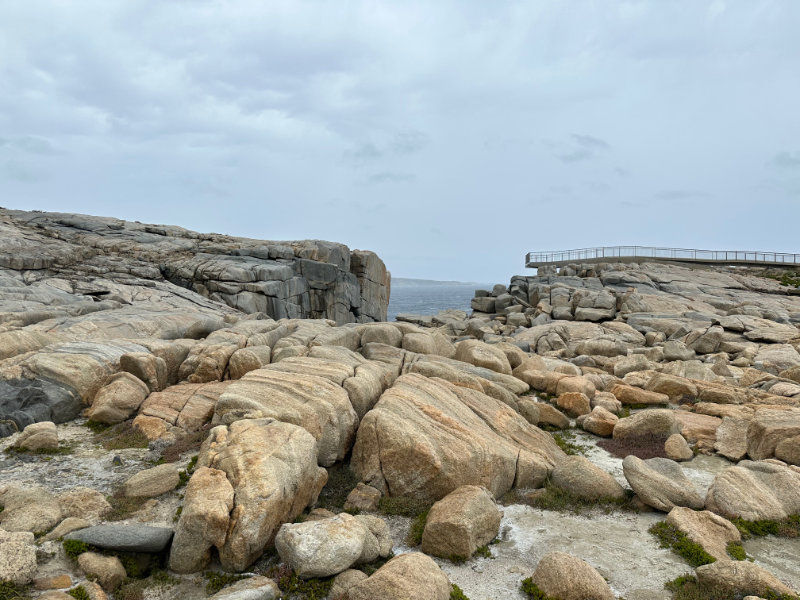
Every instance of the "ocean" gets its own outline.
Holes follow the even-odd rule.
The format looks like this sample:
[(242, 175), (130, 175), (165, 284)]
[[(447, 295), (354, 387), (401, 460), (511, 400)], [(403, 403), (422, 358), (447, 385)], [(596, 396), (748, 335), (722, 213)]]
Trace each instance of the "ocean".
[(433, 315), (444, 309), (456, 309), (471, 312), (470, 303), (476, 289), (492, 289), (489, 285), (476, 283), (442, 282), (419, 280), (401, 280), (393, 278), (387, 321), (394, 321), (397, 314), (408, 313), (426, 315)]

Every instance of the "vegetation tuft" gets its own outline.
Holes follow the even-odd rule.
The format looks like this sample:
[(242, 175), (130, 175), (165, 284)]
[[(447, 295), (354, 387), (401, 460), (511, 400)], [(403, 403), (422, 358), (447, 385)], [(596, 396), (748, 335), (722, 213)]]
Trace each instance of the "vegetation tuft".
[(71, 596), (77, 600), (92, 600), (87, 590), (82, 586), (78, 586), (71, 589), (66, 592), (69, 596)]
[(705, 551), (702, 546), (690, 540), (684, 533), (665, 521), (662, 521), (650, 527), (648, 531), (658, 538), (662, 548), (670, 548), (694, 567), (715, 562), (717, 560)]
[(120, 488), (112, 494), (106, 497), (107, 500), (111, 506), (111, 510), (103, 517), (108, 521), (117, 521), (125, 519), (142, 508), (142, 500), (139, 498), (130, 498), (125, 496)]
[(333, 582), (333, 577), (325, 578), (315, 578), (304, 580), (300, 578), (285, 565), (282, 565), (272, 570), (270, 576), (276, 582), (282, 593), (281, 598), (302, 598), (305, 600), (323, 600), (327, 597)]
[(576, 437), (574, 432), (566, 430), (564, 430), (560, 433), (551, 433), (552, 437), (558, 446), (568, 455), (585, 455), (586, 453), (587, 446), (575, 443)]
[(624, 458), (630, 455), (635, 456), (643, 460), (656, 457), (666, 457), (664, 445), (667, 438), (664, 436), (636, 436), (628, 438), (622, 439), (605, 438), (598, 441), (597, 445), (604, 449), (617, 458)]
[[(208, 435), (211, 426), (210, 423), (203, 426), (200, 430), (181, 436), (174, 442), (163, 450), (161, 459), (167, 463), (177, 462), (185, 454), (191, 452), (197, 452), (200, 448)], [(193, 468), (196, 463), (196, 456), (194, 459), (194, 466), (190, 461), (190, 467)]]
[(87, 543), (77, 540), (68, 539), (61, 542), (67, 557), (75, 561), (79, 555), (88, 551), (92, 548)]
[(749, 521), (738, 517), (730, 520), (738, 528), (744, 539), (747, 539), (753, 536), (760, 536), (772, 535), (780, 537), (795, 538), (800, 537), (800, 515), (790, 515), (786, 520), (763, 520)]
[(328, 468), (328, 481), (321, 491), (317, 502), (317, 506), (334, 512), (342, 512), (348, 494), (355, 488), (359, 481), (347, 463), (342, 462)]
[(747, 559), (747, 555), (741, 543), (733, 541), (728, 543), (726, 547), (726, 551), (729, 556), (735, 560), (742, 561)]
[(635, 497), (634, 493), (626, 489), (626, 495), (624, 499), (608, 498), (602, 498), (594, 500), (588, 500), (558, 486), (547, 478), (543, 488), (532, 493), (524, 495), (517, 490), (512, 490), (501, 498), (501, 503), (505, 505), (514, 504), (524, 504), (538, 509), (568, 512), (575, 514), (581, 514), (594, 509), (600, 509), (608, 514), (614, 510), (634, 510), (632, 502)]
[(95, 437), (94, 441), (102, 446), (105, 450), (117, 450), (129, 448), (148, 448), (149, 444), (149, 440), (143, 433), (132, 426), (132, 420), (130, 420), (111, 426), (106, 426), (89, 421), (86, 425), (95, 432)]
[(203, 575), (207, 582), (205, 587), (207, 594), (212, 595), (218, 592), (226, 586), (246, 578), (250, 576), (226, 573), (222, 573), (211, 571), (206, 571)]
[(26, 587), (21, 586), (9, 581), (0, 581), (0, 600), (29, 600), (31, 597)]
[(171, 587), (179, 583), (179, 579), (172, 576), (165, 570), (153, 570), (149, 577), (145, 579), (127, 578), (115, 594), (115, 600), (144, 600), (145, 596), (145, 591), (149, 589), (162, 589)]
[(778, 281), (781, 285), (789, 287), (800, 287), (800, 272), (786, 272), (779, 274), (773, 274), (771, 273), (765, 274), (765, 277)]
[(529, 598), (533, 600), (559, 600), (548, 596), (534, 583), (530, 577), (523, 580), (521, 584), (521, 591)]
[(432, 503), (422, 501), (414, 498), (403, 496), (383, 496), (379, 502), (378, 509), (380, 513), (389, 516), (394, 516), (415, 517), (424, 512), (428, 511), (432, 505)]
[(407, 536), (405, 541), (412, 547), (420, 545), (422, 542), (423, 535), (429, 512), (429, 510), (425, 510), (417, 515), (412, 522)]
[(461, 588), (455, 584), (451, 584), (450, 600), (468, 600), (470, 599), (466, 596)]
[(496, 558), (492, 554), (490, 549), (489, 549), (488, 545), (484, 545), (477, 548), (474, 555), (481, 557), (491, 559)]
[(42, 448), (34, 450), (29, 450), (22, 448), (18, 448), (11, 446), (7, 447), (4, 451), (5, 453), (9, 454), (40, 455), (50, 456), (61, 455), (68, 455), (74, 453), (74, 449), (71, 445), (63, 444), (55, 448)]
[[(673, 593), (672, 600), (741, 600), (742, 594), (731, 590), (721, 589), (712, 586), (700, 584), (696, 577), (692, 575), (686, 574), (664, 584), (665, 589)], [(771, 590), (764, 590), (759, 595), (767, 600), (797, 600), (796, 596), (792, 597), (784, 594), (779, 594)]]

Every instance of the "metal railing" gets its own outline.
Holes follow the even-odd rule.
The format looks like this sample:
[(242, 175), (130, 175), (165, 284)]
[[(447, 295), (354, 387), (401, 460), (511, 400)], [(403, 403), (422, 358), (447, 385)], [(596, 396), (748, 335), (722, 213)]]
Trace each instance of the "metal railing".
[(526, 256), (526, 267), (532, 267), (580, 262), (603, 262), (610, 259), (647, 259), (706, 263), (800, 266), (800, 254), (754, 251), (721, 251), (675, 248), (667, 248), (636, 246), (612, 246), (549, 252), (529, 252)]

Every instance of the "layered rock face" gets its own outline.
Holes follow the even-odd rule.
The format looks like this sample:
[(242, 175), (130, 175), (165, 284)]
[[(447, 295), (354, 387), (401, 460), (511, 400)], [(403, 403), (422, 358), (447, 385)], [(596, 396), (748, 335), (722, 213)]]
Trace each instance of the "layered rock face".
[(341, 244), (316, 240), (275, 242), (193, 232), (176, 226), (148, 225), (115, 219), (60, 213), (29, 212), (1, 209), (0, 214), (0, 283), (4, 291), (0, 320), (22, 325), (60, 316), (71, 316), (129, 306), (139, 307), (214, 308), (219, 303), (249, 313), (262, 312), (273, 318), (327, 318), (339, 323), (385, 321), (388, 304), (389, 277), (384, 264), (373, 252), (349, 249)]

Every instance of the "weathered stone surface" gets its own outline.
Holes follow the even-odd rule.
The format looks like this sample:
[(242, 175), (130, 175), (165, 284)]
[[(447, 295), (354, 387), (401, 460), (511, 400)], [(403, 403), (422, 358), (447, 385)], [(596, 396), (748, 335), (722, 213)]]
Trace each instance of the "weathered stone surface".
[(671, 434), (665, 443), (665, 453), (669, 459), (676, 461), (685, 461), (690, 460), (694, 457), (694, 453), (684, 437), (680, 434)]
[(106, 550), (130, 552), (158, 553), (166, 549), (173, 537), (173, 529), (164, 527), (155, 527), (142, 524), (132, 524), (108, 523), (82, 529), (68, 534), (65, 539), (75, 539)]
[(206, 467), (200, 467), (193, 473), (187, 486), (183, 507), (175, 532), (175, 537), (171, 549), (169, 560), (170, 569), (180, 573), (189, 573), (199, 571), (206, 567), (211, 558), (210, 551), (212, 547), (222, 547), (226, 540), (231, 511), (234, 504), (234, 489), (223, 471)]
[(56, 526), (51, 532), (44, 536), (43, 541), (50, 541), (59, 539), (74, 531), (86, 528), (91, 526), (91, 523), (87, 520), (76, 517), (67, 517)]
[(732, 542), (741, 542), (741, 535), (736, 526), (726, 519), (707, 510), (696, 511), (689, 508), (676, 506), (669, 512), (666, 521), (687, 535), (690, 540), (697, 544), (701, 545), (706, 552), (720, 561), (732, 559), (727, 552), (727, 545)]
[(663, 409), (648, 409), (619, 420), (615, 426), (613, 432), (613, 439), (625, 439), (637, 437), (661, 437), (665, 439), (679, 430), (674, 411)]
[(538, 424), (549, 425), (561, 429), (566, 428), (570, 426), (570, 419), (564, 414), (556, 408), (548, 403), (542, 402), (538, 402), (534, 404), (537, 409), (538, 419)]
[(462, 485), (483, 485), (497, 497), (516, 485), (534, 487), (540, 486), (555, 464), (565, 456), (549, 435), (528, 423), (523, 417), (500, 402), (479, 392), (410, 373), (400, 377), (362, 421), (354, 448), (351, 463), (359, 479), (386, 493), (390, 490), (393, 495), (407, 495), (427, 500), (437, 500)]
[(32, 451), (44, 449), (54, 449), (58, 447), (58, 435), (56, 425), (50, 421), (35, 423), (27, 426), (14, 443), (14, 447)]
[(447, 577), (433, 560), (424, 554), (417, 552), (410, 552), (393, 558), (371, 576), (350, 588), (346, 596), (348, 600), (372, 600), (379, 598), (386, 600), (406, 600), (411, 597), (420, 600), (446, 600), (450, 598), (451, 586)]
[(8, 581), (22, 586), (31, 582), (37, 570), (36, 546), (34, 544), (34, 534), (29, 532), (10, 532), (0, 528), (0, 581)]
[(275, 546), (281, 558), (300, 578), (325, 577), (337, 574), (347, 569), (354, 564), (372, 562), (381, 555), (377, 539), (367, 526), (357, 518), (345, 513), (326, 519), (293, 524), (283, 524), (275, 538)]
[(760, 460), (774, 456), (776, 447), (782, 440), (800, 435), (800, 409), (778, 410), (763, 409), (757, 410), (748, 427), (747, 434), (747, 454), (754, 460)]
[[(198, 462), (199, 467), (207, 467), (225, 472), (235, 491), (235, 503), (231, 512), (227, 535), (223, 546), (218, 548), (221, 562), (224, 568), (239, 571), (243, 570), (259, 557), (270, 543), (281, 524), (293, 520), (310, 504), (314, 502), (327, 479), (327, 471), (317, 466), (317, 445), (314, 437), (301, 427), (271, 419), (243, 419), (226, 426), (214, 427), (203, 445)], [(251, 448), (262, 448), (260, 453), (252, 453)]]
[(0, 514), (0, 527), (9, 532), (29, 532), (33, 533), (48, 532), (61, 521), (62, 516), (61, 509), (58, 502), (49, 491), (40, 487), (23, 487), (9, 486), (3, 491), (0, 487), (0, 504), (5, 508)]
[(153, 354), (147, 353), (129, 353), (120, 356), (120, 370), (131, 374), (146, 384), (150, 392), (157, 392), (166, 388), (168, 384), (170, 375), (168, 365), (164, 359)]
[(264, 368), (247, 373), (242, 379), (231, 384), (220, 397), (215, 409), (215, 421), (228, 424), (242, 418), (261, 418), (270, 417), (304, 427), (317, 441), (319, 465), (328, 466), (343, 459), (352, 446), (358, 422), (358, 418), (350, 402), (348, 394), (343, 388), (322, 377), (314, 375), (303, 375)]
[(610, 391), (622, 404), (633, 405), (645, 404), (648, 405), (665, 405), (669, 403), (669, 396), (656, 392), (652, 392), (628, 385), (617, 384), (612, 387)]
[(744, 595), (747, 594), (766, 595), (770, 592), (794, 596), (798, 594), (772, 574), (756, 564), (746, 561), (725, 560), (701, 566), (696, 569), (697, 578), (700, 583), (721, 591)]
[(621, 499), (625, 497), (624, 489), (610, 474), (593, 464), (587, 458), (580, 456), (570, 456), (555, 467), (551, 475), (551, 483), (585, 500), (612, 499)]
[(59, 503), (64, 517), (78, 517), (93, 522), (100, 520), (112, 507), (101, 492), (87, 487), (77, 487), (69, 490), (61, 494), (57, 497)]
[(58, 575), (46, 577), (41, 577), (34, 580), (33, 585), (34, 589), (39, 590), (48, 590), (63, 589), (71, 587), (72, 583), (72, 579), (69, 575), (63, 574), (65, 575)]
[(112, 556), (106, 556), (92, 552), (84, 552), (78, 556), (77, 562), (82, 571), (89, 577), (97, 580), (97, 581), (105, 591), (114, 591), (119, 587), (126, 577), (126, 572), (119, 558)]
[(334, 599), (341, 598), (351, 588), (367, 579), (368, 577), (364, 572), (356, 569), (348, 569), (335, 577), (328, 596), (329, 598)]
[(720, 418), (691, 412), (684, 410), (679, 410), (675, 412), (675, 417), (679, 427), (680, 433), (687, 441), (693, 443), (702, 442), (708, 447), (712, 447), (716, 440), (716, 431), (722, 422)]
[(716, 432), (716, 440), (714, 444), (715, 450), (720, 454), (733, 461), (740, 461), (747, 453), (747, 432), (749, 425), (750, 419), (745, 419), (728, 416), (724, 416), (722, 421)]
[(775, 457), (787, 463), (800, 466), (800, 435), (795, 436), (782, 439), (777, 445), (775, 449)]
[(591, 413), (590, 400), (586, 395), (580, 392), (566, 392), (559, 395), (556, 400), (556, 405), (570, 416), (575, 417)]
[(704, 508), (704, 503), (691, 481), (685, 475), (679, 465), (670, 459), (662, 458), (651, 458), (644, 461), (634, 456), (630, 455), (623, 460), (623, 472), (632, 489), (645, 504), (667, 513), (676, 506), (684, 506), (695, 509), (700, 509)]
[[(197, 431), (211, 421), (217, 401), (223, 392), (230, 386), (232, 382), (214, 382), (203, 384), (186, 384), (175, 386), (171, 386), (160, 392), (151, 393), (143, 403), (138, 415), (134, 420), (134, 426), (146, 432), (155, 431), (161, 431), (166, 432), (168, 427), (178, 427), (187, 432)], [(164, 423), (160, 428), (154, 429), (152, 419), (159, 419)]]
[(377, 510), (379, 501), (381, 497), (381, 492), (371, 486), (367, 485), (360, 481), (355, 488), (348, 494), (346, 501), (343, 507), (345, 511), (354, 511), (352, 510), (372, 512)]
[(531, 578), (536, 585), (548, 596), (566, 600), (614, 600), (615, 596), (609, 586), (600, 574), (589, 564), (577, 557), (561, 552), (552, 552), (545, 555), (539, 562)]
[(282, 596), (279, 587), (273, 580), (263, 576), (256, 575), (236, 582), (231, 585), (227, 586), (209, 598), (211, 600), (277, 600)]
[(739, 517), (752, 521), (766, 519), (779, 520), (800, 512), (800, 496), (797, 492), (800, 487), (800, 474), (789, 467), (767, 462), (741, 461), (738, 465), (724, 470), (718, 474), (709, 488), (706, 498), (706, 508), (727, 518)]
[(470, 558), (477, 548), (487, 544), (497, 536), (502, 514), (495, 504), (494, 499), (486, 489), (476, 486), (467, 485), (458, 488), (434, 504), (429, 511), (422, 539), (422, 550), (427, 554), (446, 558), (453, 556), (464, 558)]
[(128, 497), (150, 498), (155, 497), (175, 489), (178, 485), (180, 481), (177, 467), (174, 464), (168, 463), (138, 472), (126, 481), (123, 485), (123, 493)]
[(559, 380), (556, 386), (556, 394), (560, 395), (571, 392), (583, 393), (590, 401), (593, 398), (596, 392), (596, 388), (594, 384), (590, 379), (580, 376), (582, 377), (567, 377)]
[(240, 379), (249, 372), (270, 364), (271, 356), (271, 348), (266, 345), (260, 345), (237, 349), (231, 356), (228, 362), (228, 372), (230, 379), (235, 380)]
[(676, 403), (689, 402), (695, 401), (699, 393), (697, 386), (689, 380), (685, 378), (667, 374), (660, 373), (650, 378), (645, 387), (646, 390), (667, 395), (670, 402)]
[(127, 372), (123, 372), (113, 375), (97, 393), (87, 414), (89, 419), (102, 423), (114, 424), (124, 421), (137, 411), (148, 395), (150, 391), (145, 383), (135, 376)]
[(601, 406), (595, 406), (587, 417), (583, 420), (582, 425), (583, 429), (591, 433), (604, 437), (608, 437), (612, 435), (614, 428), (619, 420), (618, 417)]
[(456, 345), (455, 359), (464, 362), (472, 364), (479, 367), (484, 367), (503, 374), (511, 375), (512, 369), (508, 359), (505, 353), (500, 348), (490, 345), (478, 340), (465, 340)]

